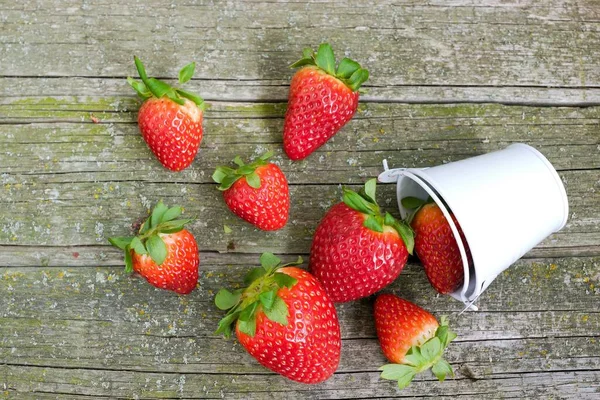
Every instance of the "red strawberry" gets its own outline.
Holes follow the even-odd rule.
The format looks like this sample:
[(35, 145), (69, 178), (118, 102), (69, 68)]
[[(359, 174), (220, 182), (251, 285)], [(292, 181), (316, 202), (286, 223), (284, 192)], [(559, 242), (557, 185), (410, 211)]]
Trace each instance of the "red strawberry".
[[(138, 125), (142, 135), (151, 150), (162, 164), (167, 168), (173, 171), (179, 171), (188, 167), (193, 161), (198, 151), (203, 135), (202, 123), (203, 119), (203, 111), (205, 107), (203, 99), (196, 95), (170, 86), (166, 83), (155, 78), (148, 78), (142, 63), (138, 58), (134, 57), (136, 66), (143, 83), (128, 77), (128, 82), (138, 93), (145, 100), (138, 113)], [(195, 62), (184, 67), (179, 74), (179, 82), (184, 83), (190, 80), (194, 72)]]
[(369, 77), (368, 71), (361, 68), (358, 63), (347, 58), (343, 58), (336, 70), (336, 62), (332, 48), (328, 43), (322, 43), (315, 55), (310, 48), (304, 49), (303, 58), (292, 65), (292, 68), (303, 67), (292, 77), (288, 101), (288, 107), (285, 117), (283, 141), (284, 149), (290, 159), (297, 160), (305, 158), (326, 142), (342, 128), (353, 116), (357, 110), (359, 95), (358, 89)]
[(308, 272), (289, 265), (299, 265), (302, 261), (301, 257), (297, 262), (280, 266), (280, 260), (271, 253), (265, 253), (260, 258), (262, 266), (254, 268), (246, 275), (245, 282), (249, 287), (231, 292), (223, 288), (216, 296), (215, 301), (218, 308), (229, 311), (220, 322), (216, 332), (230, 337), (234, 324), (238, 339), (245, 349), (265, 367), (292, 380), (304, 383), (317, 383), (328, 379), (338, 367), (341, 347), (340, 329), (335, 307), (317, 280)]
[(125, 251), (126, 272), (136, 272), (143, 276), (149, 283), (158, 288), (174, 291), (181, 294), (188, 294), (195, 288), (198, 280), (199, 255), (196, 241), (193, 235), (182, 227), (192, 220), (188, 219), (177, 219), (182, 212), (182, 208), (178, 206), (169, 208), (160, 201), (154, 208), (150, 218), (142, 224), (138, 236), (132, 237), (119, 237), (109, 238), (110, 243)]
[[(439, 207), (434, 203), (426, 203), (419, 199), (410, 197), (403, 199), (403, 203), (417, 209), (412, 218), (411, 225), (415, 232), (415, 250), (423, 265), (428, 278), (432, 286), (440, 293), (445, 294), (453, 292), (460, 288), (464, 281), (464, 270), (462, 260), (456, 240), (447, 221)], [(458, 229), (462, 242), (466, 248), (469, 264), (471, 261), (471, 256), (463, 233), (455, 217), (451, 214), (452, 218)]]
[(332, 207), (318, 225), (312, 243), (310, 259), (310, 270), (315, 275), (334, 302), (345, 302), (368, 296), (380, 290), (395, 280), (402, 270), (413, 247), (413, 238), (411, 229), (405, 224), (396, 220), (388, 213), (382, 215), (375, 199), (376, 179), (370, 179), (360, 194), (344, 189), (343, 202)]
[(387, 364), (380, 368), (382, 378), (397, 381), (400, 388), (406, 387), (417, 373), (430, 369), (442, 382), (449, 373), (453, 377), (452, 367), (442, 357), (444, 351), (450, 342), (456, 338), (456, 334), (448, 329), (447, 320), (443, 317), (440, 325), (433, 315), (423, 309), (408, 301), (391, 294), (382, 294), (376, 299), (374, 309), (376, 330), (381, 347), (386, 358), (394, 364)]
[(212, 177), (214, 181), (220, 184), (218, 189), (222, 191), (225, 202), (232, 212), (262, 230), (268, 231), (280, 229), (287, 223), (290, 204), (287, 179), (279, 167), (272, 163), (266, 163), (273, 153), (268, 152), (256, 161), (250, 164), (244, 164), (240, 157), (235, 157), (234, 162), (239, 166), (235, 170), (225, 166), (217, 167)]

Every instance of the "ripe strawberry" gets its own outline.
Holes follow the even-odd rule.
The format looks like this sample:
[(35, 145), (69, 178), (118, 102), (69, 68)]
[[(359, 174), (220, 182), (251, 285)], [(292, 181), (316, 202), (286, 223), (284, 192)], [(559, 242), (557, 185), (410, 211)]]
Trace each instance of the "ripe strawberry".
[(215, 182), (219, 183), (218, 189), (222, 191), (225, 202), (232, 212), (262, 230), (268, 231), (280, 229), (287, 223), (290, 204), (287, 179), (279, 167), (272, 163), (266, 163), (273, 154), (269, 152), (250, 164), (245, 164), (238, 155), (234, 160), (238, 167), (234, 169), (224, 166), (217, 167), (212, 177)]
[(448, 329), (446, 317), (441, 317), (441, 325), (430, 313), (410, 302), (391, 294), (382, 294), (375, 301), (374, 309), (376, 330), (381, 347), (386, 358), (394, 364), (388, 364), (381, 367), (383, 379), (396, 380), (400, 389), (409, 385), (416, 374), (430, 368), (439, 380), (443, 381), (448, 374), (453, 375), (452, 368), (449, 363), (442, 359), (443, 352), (450, 342), (456, 338), (456, 334)]
[(193, 235), (182, 227), (192, 220), (188, 219), (176, 219), (182, 213), (182, 208), (178, 206), (169, 208), (160, 201), (153, 210), (151, 217), (142, 224), (138, 236), (108, 238), (111, 244), (125, 251), (126, 272), (136, 272), (143, 276), (149, 283), (158, 288), (174, 291), (181, 294), (188, 294), (195, 288), (198, 280), (199, 255), (196, 241)]
[(230, 337), (234, 323), (238, 339), (245, 349), (265, 367), (292, 380), (304, 383), (317, 383), (328, 379), (335, 371), (339, 363), (341, 346), (340, 329), (335, 307), (318, 282), (310, 273), (293, 266), (302, 263), (301, 257), (296, 263), (280, 265), (280, 260), (271, 253), (263, 253), (260, 259), (262, 266), (251, 269), (244, 280), (248, 287), (231, 292), (225, 289), (220, 290), (214, 299), (218, 309), (229, 310), (227, 314), (220, 322), (216, 332)]
[[(138, 113), (138, 125), (142, 135), (151, 150), (162, 164), (167, 168), (173, 171), (179, 171), (188, 167), (193, 161), (198, 151), (203, 135), (202, 120), (205, 107), (203, 99), (196, 95), (171, 86), (166, 83), (155, 78), (148, 78), (144, 66), (138, 58), (133, 57), (142, 82), (137, 81), (129, 77), (128, 82), (138, 93), (145, 100)], [(179, 82), (183, 84), (192, 78), (196, 63), (190, 63), (179, 72)]]
[[(417, 208), (412, 217), (411, 225), (415, 232), (415, 250), (424, 267), (427, 276), (432, 286), (440, 293), (445, 294), (453, 292), (460, 288), (464, 281), (464, 270), (462, 260), (456, 240), (446, 219), (438, 205), (432, 202), (427, 203), (420, 199), (409, 197), (402, 200), (404, 205), (408, 208)], [(462, 242), (465, 246), (469, 263), (471, 263), (471, 255), (463, 233), (455, 217), (451, 215), (458, 229)]]
[(401, 272), (413, 247), (413, 233), (405, 223), (398, 221), (388, 213), (382, 215), (375, 199), (376, 179), (370, 179), (360, 194), (344, 188), (343, 202), (332, 207), (318, 225), (312, 243), (310, 259), (310, 270), (315, 275), (334, 302), (346, 302), (371, 295), (391, 283)]
[(290, 159), (297, 160), (305, 158), (326, 142), (342, 128), (353, 116), (357, 110), (359, 95), (358, 89), (369, 77), (368, 71), (364, 69), (356, 62), (347, 58), (342, 59), (336, 70), (336, 61), (331, 45), (324, 43), (319, 46), (316, 54), (309, 48), (304, 49), (303, 58), (292, 65), (291, 68), (302, 67), (293, 77), (290, 86), (287, 111), (285, 117), (283, 141), (284, 149)]

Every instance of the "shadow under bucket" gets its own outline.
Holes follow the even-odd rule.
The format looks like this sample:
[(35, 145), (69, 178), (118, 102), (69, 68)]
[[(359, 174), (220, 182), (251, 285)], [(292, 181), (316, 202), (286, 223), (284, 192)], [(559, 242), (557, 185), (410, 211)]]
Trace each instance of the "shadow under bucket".
[[(449, 224), (459, 247), (464, 269), (464, 284), (452, 296), (474, 309), (473, 303), (498, 275), (547, 237), (563, 228), (566, 224), (568, 216), (568, 200), (564, 186), (554, 167), (539, 151), (530, 146), (521, 143), (511, 145), (504, 149), (467, 159), (429, 168), (408, 168), (388, 169), (384, 160), (385, 171), (379, 175), (379, 182), (397, 182), (397, 199), (402, 218), (406, 218), (410, 212), (401, 205), (401, 198), (412, 196), (425, 200), (430, 197), (438, 204)], [(451, 212), (459, 223), (471, 253), (473, 265), (470, 270), (465, 248), (456, 226), (450, 217)], [(516, 207), (512, 205), (518, 203), (522, 205)]]

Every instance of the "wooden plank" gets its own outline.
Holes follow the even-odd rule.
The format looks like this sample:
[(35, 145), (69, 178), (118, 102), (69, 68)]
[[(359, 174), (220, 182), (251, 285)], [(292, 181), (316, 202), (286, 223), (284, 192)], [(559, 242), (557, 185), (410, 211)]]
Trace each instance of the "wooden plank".
[[(288, 79), (291, 73), (287, 66), (298, 58), (303, 46), (327, 40), (364, 64), (372, 71), (372, 85), (420, 85), (597, 87), (600, 83), (600, 56), (596, 50), (600, 44), (598, 25), (600, 12), (594, 0), (571, 2), (559, 0), (543, 2), (507, 2), (489, 1), (483, 4), (471, 1), (427, 3), (408, 1), (400, 3), (388, 1), (366, 6), (358, 0), (331, 4), (304, 2), (282, 4), (263, 1), (230, 3), (221, 2), (177, 3), (155, 1), (136, 4), (97, 1), (82, 8), (78, 2), (71, 0), (22, 5), (3, 5), (0, 16), (4, 23), (0, 38), (6, 45), (0, 49), (0, 70), (4, 76), (126, 76), (134, 72), (131, 60), (133, 53), (142, 53), (153, 74), (175, 77), (177, 68), (194, 59), (199, 62), (197, 78), (242, 80)], [(164, 54), (169, 54), (169, 63), (164, 63)], [(52, 64), (40, 61), (52, 59)]]
[(442, 383), (418, 378), (407, 388), (400, 392), (394, 387), (392, 382), (380, 382), (376, 372), (365, 372), (353, 374), (337, 374), (325, 383), (313, 386), (302, 385), (271, 375), (241, 375), (233, 377), (226, 375), (147, 373), (132, 371), (103, 371), (79, 369), (74, 370), (20, 366), (0, 367), (4, 370), (11, 385), (11, 390), (6, 392), (8, 397), (15, 391), (38, 394), (102, 396), (148, 399), (153, 398), (222, 399), (296, 399), (306, 397), (317, 399), (411, 398), (427, 393), (427, 397), (481, 399), (483, 395), (487, 398), (536, 398), (593, 399), (599, 388), (600, 371), (564, 372), (540, 372), (515, 376), (502, 376), (472, 381), (465, 379), (451, 379)]
[[(82, 174), (84, 179), (105, 179), (106, 174), (118, 180), (133, 179), (141, 172), (152, 171), (153, 179), (171, 181), (209, 182), (215, 165), (230, 162), (234, 155), (254, 156), (270, 148), (276, 151), (276, 159), (303, 183), (348, 182), (358, 167), (359, 175), (365, 176), (365, 171), (380, 172), (382, 158), (388, 158), (391, 165), (410, 167), (425, 167), (456, 160), (503, 148), (514, 142), (527, 142), (542, 151), (559, 170), (578, 169), (592, 169), (600, 167), (599, 108), (543, 108), (485, 105), (415, 105), (373, 104), (363, 105), (360, 113), (336, 136), (304, 162), (290, 162), (280, 151), (283, 105), (245, 105), (237, 107), (222, 104), (219, 112), (216, 105), (208, 113), (204, 123), (205, 135), (198, 157), (192, 166), (179, 174), (168, 173), (157, 163), (139, 135), (133, 114), (94, 111), (85, 104), (75, 104), (46, 109), (34, 108), (4, 111), (0, 105), (0, 118), (18, 116), (3, 127), (0, 138), (4, 150), (0, 157), (0, 166), (5, 174), (18, 174), (39, 171), (44, 174), (60, 173), (73, 175)], [(308, 164), (313, 168), (327, 168), (332, 174), (311, 174), (306, 171)], [(91, 114), (100, 119), (103, 124), (92, 124)], [(136, 175), (131, 170), (131, 162), (136, 163)], [(344, 180), (336, 175), (337, 171), (346, 175)], [(81, 106), (85, 111), (71, 110)], [(112, 123), (116, 118), (125, 123)], [(265, 118), (254, 118), (262, 113)]]
[[(408, 85), (389, 85), (375, 86), (368, 82), (363, 86), (367, 91), (360, 96), (361, 102), (393, 102), (410, 104), (445, 103), (496, 103), (514, 105), (549, 106), (589, 106), (600, 105), (600, 88), (589, 87), (575, 88), (502, 86), (458, 86), (440, 85), (430, 86)], [(20, 77), (16, 78), (0, 76), (0, 87), (7, 88), (0, 96), (7, 97), (34, 98), (82, 97), (91, 98), (132, 96), (132, 91), (123, 78), (67, 77)], [(185, 84), (190, 90), (201, 94), (206, 101), (247, 102), (287, 102), (289, 80), (222, 80), (212, 78), (203, 80), (197, 79)], [(167, 79), (168, 82), (175, 83), (177, 81)], [(7, 100), (0, 98), (0, 102)]]
[[(4, 306), (0, 315), (30, 318), (39, 314), (42, 308), (46, 317), (60, 319), (61, 315), (76, 315), (110, 320), (115, 318), (129, 321), (138, 314), (129, 305), (147, 303), (137, 308), (158, 313), (157, 319), (162, 320), (173, 309), (189, 305), (212, 304), (214, 294), (223, 286), (232, 287), (241, 282), (248, 267), (257, 264), (258, 255), (209, 254), (200, 264), (200, 285), (193, 296), (182, 297), (155, 290), (147, 285), (142, 279), (131, 279), (124, 273), (122, 264), (112, 267), (39, 267), (3, 268), (0, 276), (3, 292), (11, 295), (2, 299)], [(568, 311), (584, 313), (594, 304), (589, 301), (600, 294), (600, 262), (597, 257), (586, 258), (522, 259), (502, 274), (493, 285), (494, 290), (487, 291), (479, 303), (480, 309), (487, 312), (506, 311), (529, 313), (544, 311)], [(439, 312), (457, 312), (462, 310), (460, 303), (443, 296), (437, 296), (426, 280), (421, 268), (412, 260), (390, 290), (402, 293), (427, 308)], [(359, 312), (367, 316), (370, 312), (370, 300), (340, 306), (340, 312)], [(503, 331), (488, 333), (488, 338), (502, 338), (507, 339), (519, 337), (519, 331), (507, 326)], [(373, 334), (373, 327), (364, 327), (362, 331), (348, 332), (350, 338)], [(92, 312), (99, 303), (108, 306), (114, 296), (119, 306), (112, 310), (108, 307)], [(32, 291), (38, 295), (42, 304), (26, 302)], [(216, 326), (217, 316), (202, 316), (209, 319), (205, 322)], [(543, 327), (529, 326), (530, 332), (546, 332)], [(553, 324), (553, 320), (547, 319), (543, 325)], [(46, 307), (46, 303), (56, 303), (55, 307)], [(584, 321), (576, 326), (585, 329)], [(70, 296), (81, 299), (73, 303)], [(33, 288), (24, 292), (18, 288)], [(295, 259), (288, 255), (283, 259)], [(486, 331), (483, 327), (474, 330)], [(193, 325), (185, 329), (196, 329)], [(493, 320), (486, 324), (496, 324)]]
[[(37, 183), (34, 179), (21, 183), (4, 183), (2, 203), (6, 205), (0, 208), (0, 244), (28, 246), (75, 246), (106, 245), (108, 237), (128, 234), (146, 216), (149, 209), (161, 198), (169, 204), (182, 204), (186, 209), (187, 214), (198, 219), (189, 225), (196, 236), (202, 251), (229, 251), (257, 253), (262, 251), (308, 253), (314, 229), (328, 208), (340, 199), (341, 190), (338, 184), (318, 185), (290, 185), (292, 201), (289, 221), (285, 228), (272, 232), (261, 232), (229, 212), (214, 184), (162, 183), (139, 181)], [(600, 170), (561, 172), (568, 189), (571, 211), (570, 221), (564, 229), (545, 240), (540, 246), (548, 248), (564, 247), (597, 246), (600, 241), (600, 234), (597, 211), (600, 207), (600, 193), (596, 189), (600, 180)], [(395, 185), (380, 185), (379, 196), (391, 212), (395, 210)], [(107, 256), (114, 260), (115, 251), (106, 249)], [(224, 224), (232, 229), (231, 233), (224, 233)], [(348, 185), (355, 189), (359, 186)]]
[[(201, 286), (188, 297), (154, 289), (140, 279), (129, 278), (115, 268), (0, 268), (0, 292), (8, 294), (0, 299), (0, 373), (6, 379), (5, 395), (38, 391), (49, 394), (74, 394), (120, 396), (209, 398), (223, 394), (228, 398), (239, 398), (250, 395), (289, 398), (310, 390), (315, 398), (392, 397), (399, 395), (393, 385), (379, 381), (377, 369), (385, 361), (378, 347), (372, 322), (372, 298), (337, 306), (343, 337), (342, 361), (337, 374), (324, 384), (312, 387), (294, 384), (267, 371), (242, 350), (234, 339), (225, 340), (213, 334), (220, 313), (211, 303), (217, 289), (240, 280), (247, 267), (242, 263), (255, 264), (249, 256), (211, 255), (209, 265), (202, 264)], [(597, 350), (600, 333), (600, 316), (595, 305), (600, 293), (600, 258), (521, 260), (493, 284), (479, 301), (481, 311), (459, 314), (461, 304), (445, 296), (436, 296), (418, 267), (412, 264), (388, 290), (409, 298), (438, 315), (449, 314), (459, 337), (448, 351), (448, 359), (457, 371), (457, 378), (443, 383), (434, 383), (429, 375), (422, 376), (400, 396), (423, 395), (426, 385), (428, 394), (481, 396), (495, 389), (505, 396), (566, 396), (575, 393), (582, 397), (596, 391), (600, 369), (600, 355)], [(182, 390), (172, 386), (180, 383), (184, 375)]]

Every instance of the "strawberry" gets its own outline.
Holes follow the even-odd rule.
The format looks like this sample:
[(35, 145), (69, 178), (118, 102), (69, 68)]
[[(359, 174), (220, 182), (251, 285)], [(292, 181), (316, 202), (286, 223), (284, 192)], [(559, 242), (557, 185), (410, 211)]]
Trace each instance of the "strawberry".
[[(138, 58), (134, 57), (135, 63), (142, 82), (127, 77), (128, 82), (144, 100), (138, 114), (138, 125), (144, 140), (163, 166), (173, 171), (179, 171), (188, 167), (193, 161), (198, 151), (203, 135), (202, 123), (205, 106), (203, 99), (196, 95), (171, 86), (164, 82), (155, 78), (148, 78), (144, 66)], [(195, 63), (190, 63), (179, 72), (179, 82), (184, 83), (190, 80), (194, 73)]]
[(456, 334), (448, 329), (446, 317), (441, 317), (441, 325), (429, 312), (406, 300), (391, 294), (382, 294), (376, 299), (374, 307), (375, 322), (377, 334), (383, 352), (387, 359), (393, 363), (381, 367), (383, 379), (396, 380), (400, 389), (409, 385), (416, 374), (430, 368), (439, 380), (443, 381), (447, 375), (453, 376), (452, 368), (448, 362), (442, 359), (443, 352), (450, 342), (456, 338)]
[(288, 185), (287, 179), (279, 167), (272, 163), (266, 163), (273, 153), (269, 152), (250, 164), (245, 164), (238, 155), (233, 161), (238, 165), (237, 169), (224, 166), (217, 167), (212, 177), (215, 182), (219, 183), (218, 189), (223, 191), (223, 197), (230, 210), (241, 218), (249, 222), (262, 230), (269, 231), (280, 229), (287, 223), (290, 205)]
[(216, 294), (215, 303), (220, 310), (228, 310), (227, 315), (220, 321), (216, 333), (223, 334), (227, 337), (231, 335), (234, 325), (238, 339), (245, 349), (265, 367), (292, 380), (304, 383), (319, 383), (332, 376), (339, 364), (341, 347), (340, 328), (334, 305), (317, 280), (309, 273), (294, 266), (303, 262), (300, 257), (296, 263), (280, 265), (280, 259), (270, 253), (265, 253), (260, 256), (261, 266), (249, 271), (244, 280), (248, 287), (232, 291), (222, 289)]
[(370, 179), (360, 194), (344, 188), (343, 202), (334, 205), (319, 223), (312, 242), (310, 257), (310, 270), (322, 284), (325, 290), (334, 302), (345, 302), (369, 296), (391, 283), (401, 272), (413, 247), (413, 237), (411, 229), (405, 223), (398, 221), (388, 213), (382, 215), (375, 199), (376, 179)]
[(150, 217), (141, 225), (138, 236), (109, 238), (109, 243), (125, 251), (125, 258), (126, 272), (136, 272), (140, 274), (153, 286), (183, 294), (188, 294), (195, 288), (198, 280), (199, 255), (196, 240), (190, 232), (184, 229), (184, 225), (192, 220), (188, 219), (177, 219), (182, 212), (182, 208), (178, 206), (169, 208), (160, 201), (154, 208)]
[(285, 117), (283, 140), (284, 149), (291, 160), (298, 160), (305, 158), (326, 142), (340, 130), (353, 116), (357, 110), (359, 95), (358, 89), (369, 78), (369, 73), (356, 62), (347, 58), (342, 59), (337, 67), (333, 50), (329, 44), (324, 43), (319, 46), (316, 54), (309, 48), (304, 49), (303, 58), (290, 66), (293, 68), (302, 67), (293, 77), (291, 81), (288, 102), (288, 107)]
[[(416, 208), (411, 218), (411, 225), (415, 232), (415, 250), (424, 267), (427, 276), (432, 286), (440, 293), (445, 294), (454, 292), (462, 286), (464, 281), (464, 270), (462, 260), (458, 246), (449, 224), (438, 205), (431, 201), (427, 202), (413, 197), (407, 197), (401, 201), (406, 208)], [(469, 263), (471, 263), (471, 255), (463, 233), (455, 217), (451, 214), (453, 220), (458, 229), (462, 242), (465, 246)]]

